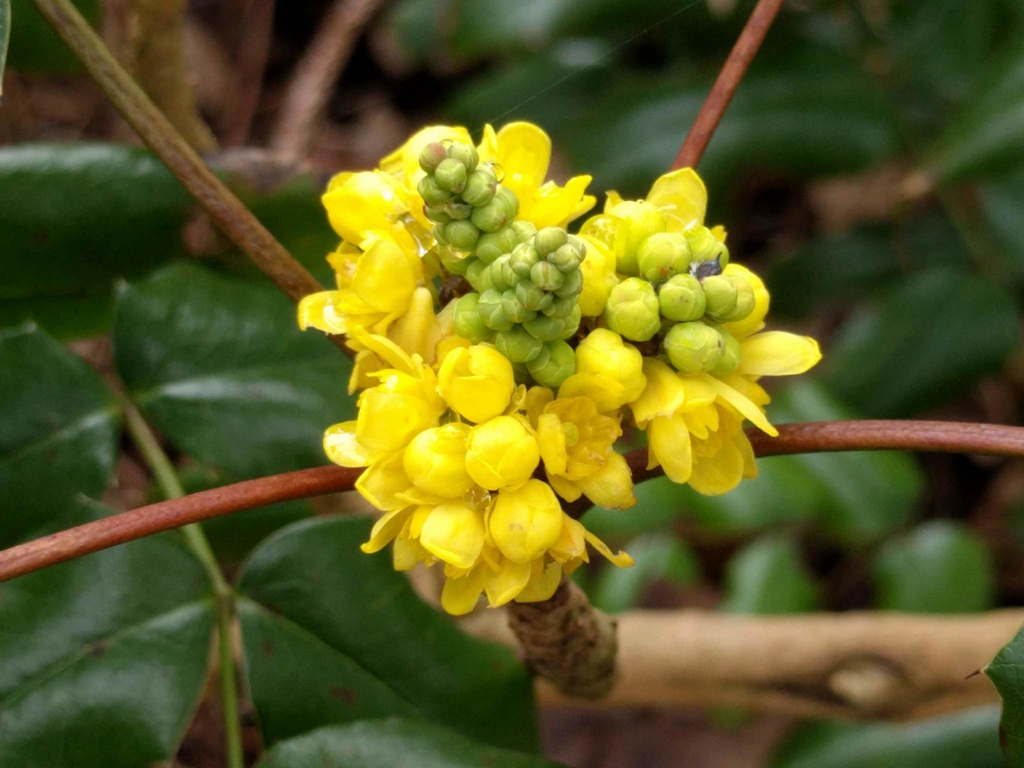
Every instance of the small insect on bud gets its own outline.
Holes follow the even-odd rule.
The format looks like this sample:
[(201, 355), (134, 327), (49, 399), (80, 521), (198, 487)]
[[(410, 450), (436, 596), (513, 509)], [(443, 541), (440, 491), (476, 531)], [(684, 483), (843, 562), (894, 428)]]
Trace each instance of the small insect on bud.
[(426, 205), (431, 206), (440, 205), (447, 202), (452, 199), (452, 193), (447, 190), (442, 188), (432, 176), (425, 176), (417, 183), (417, 190)]
[(476, 149), (470, 144), (459, 142), (454, 142), (447, 148), (447, 157), (458, 161), (466, 168), (467, 172), (473, 172), (476, 168), (479, 161), (479, 157)]
[(465, 165), (459, 161), (452, 158), (448, 158), (440, 163), (437, 167), (434, 173), (434, 178), (438, 185), (443, 189), (453, 193), (460, 193), (464, 188), (468, 175), (467, 170)]
[(444, 145), (438, 142), (432, 142), (424, 147), (421, 151), (419, 157), (419, 164), (423, 171), (429, 174), (433, 172), (438, 166), (442, 162), (447, 158), (447, 151)]
[(546, 256), (555, 252), (560, 248), (568, 243), (568, 235), (564, 228), (554, 226), (550, 226), (538, 231), (534, 239), (534, 243), (537, 250), (542, 256)]
[(581, 293), (584, 281), (582, 270), (577, 267), (576, 269), (563, 273), (564, 278), (563, 283), (559, 288), (555, 290), (555, 295), (561, 298), (568, 297), (576, 297)]
[(688, 274), (679, 274), (672, 277), (659, 288), (658, 294), (661, 313), (666, 319), (674, 321), (691, 321), (700, 319), (705, 314), (705, 298), (703, 289), (698, 279)]
[(719, 332), (723, 339), (724, 343), (724, 350), (722, 358), (718, 364), (710, 371), (713, 375), (721, 377), (726, 376), (734, 371), (740, 363), (741, 349), (739, 342), (734, 336), (725, 330), (719, 329)]
[(707, 372), (713, 370), (722, 360), (725, 350), (725, 342), (720, 333), (713, 328), (701, 322), (692, 322), (678, 323), (671, 328), (664, 339), (663, 346), (673, 366), (680, 372), (687, 373)]
[(537, 234), (537, 227), (528, 221), (515, 221), (511, 225), (516, 234), (519, 243), (524, 243), (529, 241)]
[(564, 282), (565, 277), (557, 267), (549, 262), (545, 261), (540, 261), (533, 265), (530, 271), (530, 280), (537, 287), (546, 291), (554, 291), (561, 287)]
[(511, 268), (520, 277), (526, 279), (530, 278), (531, 271), (534, 265), (540, 262), (541, 258), (534, 246), (529, 243), (523, 243), (516, 246), (512, 251), (510, 259)]
[(575, 373), (575, 352), (564, 340), (547, 341), (542, 351), (532, 360), (527, 363), (528, 372), (538, 384), (555, 390), (570, 376)]
[(478, 343), (487, 340), (493, 333), (484, 323), (479, 313), (478, 308), (480, 296), (476, 293), (468, 293), (457, 300), (453, 312), (453, 326), (456, 333), (461, 337), (474, 343)]
[(628, 340), (637, 341), (646, 341), (654, 337), (660, 329), (661, 324), (658, 299), (653, 287), (649, 282), (639, 278), (627, 278), (613, 288), (606, 303), (605, 320), (609, 328)]
[(526, 280), (522, 280), (515, 287), (516, 295), (525, 308), (534, 312), (542, 311), (551, 305), (554, 299), (553, 295), (538, 288)]
[(521, 323), (536, 318), (536, 311), (527, 309), (523, 303), (519, 299), (515, 289), (506, 289), (502, 294), (502, 305), (506, 318), (513, 323)]
[(478, 312), (484, 324), (493, 331), (506, 331), (512, 328), (512, 324), (505, 316), (502, 303), (502, 293), (491, 288), (482, 292), (478, 301)]
[(461, 251), (467, 252), (472, 250), (476, 243), (480, 233), (469, 221), (461, 220), (462, 221), (455, 220), (444, 225), (444, 235), (447, 242), (454, 248)]
[(686, 240), (682, 234), (665, 232), (653, 234), (641, 243), (637, 255), (638, 266), (641, 276), (652, 282), (661, 282), (673, 276), (688, 271), (691, 259), (691, 252)]
[(534, 337), (521, 326), (517, 325), (506, 331), (502, 331), (496, 334), (494, 340), (495, 348), (503, 355), (514, 363), (527, 363), (537, 357), (543, 348), (543, 343)]
[(549, 317), (559, 319), (563, 319), (569, 316), (578, 303), (576, 296), (567, 296), (565, 297), (556, 297), (548, 308), (543, 310), (544, 314)]
[(489, 265), (480, 260), (474, 258), (467, 267), (464, 275), (472, 287), (477, 291), (481, 293), (494, 286), (491, 285)]

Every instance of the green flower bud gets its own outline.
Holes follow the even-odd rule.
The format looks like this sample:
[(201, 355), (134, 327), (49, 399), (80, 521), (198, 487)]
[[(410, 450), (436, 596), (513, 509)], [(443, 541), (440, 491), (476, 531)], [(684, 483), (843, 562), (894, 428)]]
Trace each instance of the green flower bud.
[(537, 312), (526, 308), (523, 303), (519, 300), (515, 289), (507, 289), (502, 294), (502, 306), (506, 317), (510, 322), (517, 323), (535, 319)]
[(446, 246), (448, 242), (445, 236), (444, 228), (444, 224), (439, 223), (433, 228), (432, 232), (434, 239), (439, 243)]
[(720, 322), (733, 322), (746, 319), (755, 308), (756, 298), (753, 287), (744, 279), (737, 275), (730, 275), (728, 277), (732, 280), (737, 289), (736, 303), (732, 311), (726, 313), (720, 316)]
[(535, 247), (528, 243), (523, 243), (516, 246), (512, 251), (510, 261), (511, 267), (516, 274), (525, 279), (529, 280), (533, 266), (540, 262), (541, 258)]
[(532, 239), (537, 234), (537, 227), (530, 222), (525, 220), (521, 221), (515, 221), (511, 225), (517, 236), (519, 243), (525, 243)]
[(703, 279), (702, 285), (706, 298), (706, 314), (716, 322), (731, 322), (745, 319), (753, 310), (755, 303), (753, 287), (744, 279), (736, 275), (717, 275)]
[(568, 234), (563, 228), (555, 226), (550, 226), (538, 231), (534, 239), (534, 243), (537, 250), (543, 257), (553, 253), (568, 243)]
[(662, 344), (673, 366), (682, 373), (708, 372), (712, 370), (721, 362), (725, 349), (724, 339), (717, 330), (701, 322), (691, 322), (679, 323), (671, 327)]
[(512, 328), (512, 323), (505, 317), (502, 302), (502, 294), (493, 288), (489, 288), (481, 293), (478, 302), (478, 312), (484, 324), (493, 331), (506, 331)]
[(637, 252), (641, 243), (653, 234), (666, 231), (666, 221), (663, 213), (651, 204), (644, 201), (622, 201), (610, 212), (620, 220), (615, 248), (617, 260), (617, 272), (628, 275), (638, 275)]
[(548, 308), (543, 310), (544, 314), (549, 317), (559, 319), (567, 318), (578, 305), (577, 296), (555, 297)]
[(515, 219), (518, 214), (519, 208), (519, 202), (517, 197), (511, 189), (499, 185), (494, 197), (503, 199), (509, 207), (511, 211), (510, 217), (510, 221)]
[(534, 337), (521, 326), (517, 325), (506, 331), (502, 331), (496, 334), (494, 340), (494, 346), (500, 353), (514, 363), (527, 363), (536, 358), (544, 347), (543, 343)]
[(428, 205), (424, 206), (424, 211), (427, 218), (432, 221), (439, 224), (445, 224), (452, 220), (451, 216), (447, 213), (445, 204), (434, 206)]
[(503, 291), (514, 286), (505, 280), (502, 266), (508, 263), (509, 255), (504, 254), (492, 263), (488, 270), (489, 277), (492, 287), (499, 291)]
[(484, 234), (477, 241), (475, 254), (486, 263), (491, 263), (501, 256), (512, 251), (517, 243), (514, 231), (509, 226), (497, 232)]
[(444, 210), (452, 220), (468, 220), (473, 210), (473, 207), (465, 203), (458, 202), (454, 200), (444, 205)]
[(476, 259), (470, 256), (464, 255), (448, 247), (443, 247), (438, 250), (443, 267), (451, 274), (461, 276), (465, 276), (468, 269)]
[(723, 269), (729, 262), (729, 249), (714, 236), (709, 228), (705, 226), (695, 226), (683, 233), (691, 252), (691, 261), (697, 262), (718, 260)]
[(460, 336), (474, 343), (478, 343), (489, 339), (493, 332), (483, 322), (478, 309), (480, 295), (476, 293), (468, 293), (457, 300), (452, 314), (454, 330)]
[(690, 247), (682, 234), (665, 232), (652, 235), (642, 242), (637, 253), (638, 267), (642, 276), (652, 282), (661, 282), (676, 274), (687, 273), (691, 259)]
[(469, 221), (461, 220), (454, 220), (444, 225), (444, 236), (446, 241), (455, 249), (468, 252), (472, 250), (476, 243), (480, 233)]
[(491, 283), (490, 276), (489, 265), (478, 259), (472, 259), (470, 264), (467, 267), (464, 275), (467, 280), (475, 290), (481, 293), (493, 287)]
[(526, 364), (530, 374), (538, 384), (556, 390), (567, 378), (575, 373), (575, 352), (565, 341), (556, 340), (545, 343), (541, 352), (532, 360)]
[(546, 261), (540, 261), (532, 266), (530, 273), (530, 280), (537, 287), (547, 291), (553, 291), (561, 287), (565, 279), (564, 275), (560, 272), (556, 266)]
[(460, 193), (463, 189), (467, 179), (468, 173), (465, 165), (457, 160), (452, 158), (448, 158), (439, 164), (434, 173), (434, 178), (436, 182), (442, 189), (455, 193)]
[(705, 313), (705, 295), (699, 280), (688, 274), (679, 274), (672, 277), (660, 287), (658, 292), (661, 314), (666, 318), (673, 321), (691, 321), (700, 319)]
[(567, 273), (578, 269), (584, 257), (577, 248), (567, 243), (559, 248), (553, 253), (547, 256), (547, 260), (554, 264), (562, 273)]
[(538, 288), (530, 282), (523, 280), (515, 286), (516, 295), (525, 308), (535, 312), (544, 310), (551, 305), (554, 299), (553, 295)]
[(479, 157), (477, 151), (472, 145), (459, 142), (454, 142), (447, 148), (447, 156), (459, 162), (466, 168), (467, 172), (472, 172), (476, 168), (479, 161)]
[(726, 376), (734, 371), (738, 366), (740, 361), (741, 351), (740, 345), (737, 339), (725, 330), (719, 329), (719, 332), (724, 341), (724, 351), (721, 361), (710, 372), (716, 376)]
[(575, 305), (568, 316), (562, 321), (566, 324), (559, 338), (564, 339), (572, 338), (578, 331), (582, 316), (579, 306)]
[(471, 217), (473, 224), (485, 232), (492, 233), (497, 232), (505, 227), (514, 220), (515, 210), (508, 202), (507, 198), (499, 194), (495, 194), (489, 202), (482, 206), (475, 208)]
[(564, 280), (562, 286), (555, 291), (556, 296), (561, 297), (575, 297), (579, 295), (582, 290), (584, 279), (581, 269), (577, 268), (568, 272), (563, 272)]
[(447, 202), (452, 199), (452, 193), (442, 188), (432, 176), (425, 176), (418, 182), (417, 191), (427, 205), (439, 205)]
[(466, 203), (476, 207), (484, 205), (490, 201), (494, 196), (497, 184), (493, 171), (489, 173), (482, 168), (469, 174), (462, 196)]
[(442, 162), (447, 158), (447, 151), (444, 145), (438, 142), (434, 142), (425, 146), (421, 151), (419, 158), (419, 165), (428, 174), (433, 172), (438, 166)]
[(539, 315), (532, 320), (524, 322), (522, 326), (530, 335), (539, 340), (545, 342), (561, 339), (569, 326), (569, 318), (555, 318)]
[(645, 341), (651, 339), (660, 329), (659, 303), (653, 285), (639, 278), (627, 278), (612, 289), (606, 304), (605, 320), (609, 328), (630, 341)]

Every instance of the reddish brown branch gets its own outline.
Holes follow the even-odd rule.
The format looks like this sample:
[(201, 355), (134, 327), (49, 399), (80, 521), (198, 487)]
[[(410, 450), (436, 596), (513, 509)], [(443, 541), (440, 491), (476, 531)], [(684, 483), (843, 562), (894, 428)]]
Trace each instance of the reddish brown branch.
[[(335, 467), (320, 467), (247, 481), (136, 509), (0, 551), (0, 582), (92, 552), (192, 523), (272, 503), (351, 490), (360, 471)], [(779, 426), (780, 435), (774, 439), (757, 432), (749, 433), (758, 457), (800, 453), (869, 450), (903, 450), (969, 453), (1024, 457), (1024, 428), (997, 425), (925, 421), (875, 421), (808, 422)], [(646, 450), (635, 451), (626, 456), (636, 483), (662, 474), (660, 469), (646, 470)], [(571, 514), (581, 514), (589, 505), (566, 505)]]
[(699, 112), (696, 119), (671, 167), (672, 170), (685, 167), (696, 167), (733, 96), (757, 52), (782, 5), (783, 0), (760, 0), (757, 4)]

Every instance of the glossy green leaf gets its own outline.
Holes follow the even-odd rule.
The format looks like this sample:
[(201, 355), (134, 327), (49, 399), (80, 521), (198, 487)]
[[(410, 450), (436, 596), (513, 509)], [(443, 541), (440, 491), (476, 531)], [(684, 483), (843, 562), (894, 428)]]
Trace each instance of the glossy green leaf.
[(119, 428), (119, 417), (114, 396), (89, 366), (41, 331), (30, 327), (0, 331), (0, 453), (0, 547), (11, 545), (49, 523), (53, 515), (61, 513), (80, 494), (97, 498), (103, 493), (112, 474), (117, 455)]
[(962, 613), (990, 609), (995, 601), (995, 572), (993, 563), (984, 542), (966, 526), (953, 521), (931, 521), (918, 526), (907, 534), (885, 542), (874, 558), (872, 572), (879, 609), (929, 613)]
[(946, 401), (977, 381), (979, 377), (998, 370), (1019, 342), (1018, 317), (1009, 295), (997, 284), (950, 270), (937, 270), (917, 275), (901, 284), (873, 307), (849, 320), (831, 349), (826, 351), (823, 373), (834, 392), (869, 417), (907, 416)]
[[(206, 679), (215, 603), (205, 572), (177, 534), (160, 534), (96, 553), (0, 585), (0, 712), (0, 765), (22, 768), (134, 768), (172, 759), (196, 708)], [(97, 504), (83, 503), (63, 508), (51, 527), (55, 530), (97, 519), (113, 512)]]
[(245, 597), (239, 606), (249, 686), (268, 744), (287, 739), (325, 725), (390, 715), (418, 715), (495, 746), (535, 749), (536, 737), (530, 678), (508, 650), (466, 637), (448, 617), (422, 602), (414, 593), (406, 577), (393, 570), (388, 552), (368, 557), (358, 547), (368, 536), (372, 521), (366, 518), (319, 519), (297, 523), (271, 538), (253, 554), (240, 576), (240, 591)]
[(385, 766), (392, 768), (553, 768), (555, 764), (541, 758), (491, 747), (469, 740), (453, 731), (423, 722), (393, 718), (387, 720), (365, 721), (347, 725), (323, 727), (310, 733), (284, 741), (264, 755), (256, 768), (378, 768)]
[(11, 17), (10, 0), (0, 0), (0, 96), (2, 96), (3, 87), (2, 85), (3, 77), (8, 51), (11, 27)]
[(632, 568), (603, 567), (588, 592), (591, 602), (600, 609), (610, 613), (619, 612), (635, 607), (647, 587), (654, 582), (661, 581), (680, 586), (690, 586), (699, 579), (700, 566), (695, 554), (686, 544), (671, 533), (660, 532), (643, 535), (629, 542), (624, 548), (636, 561)]
[[(32, 0), (10, 0), (12, 17), (17, 25), (17, 34), (12, 34), (9, 54), (11, 67), (29, 72), (60, 73), (78, 72), (81, 68), (79, 62), (36, 8)], [(100, 0), (71, 0), (77, 8), (92, 25), (97, 25), (100, 17)]]
[(793, 541), (782, 537), (765, 536), (742, 548), (731, 558), (726, 567), (723, 599), (720, 609), (733, 613), (777, 614), (807, 612), (814, 610), (818, 603), (818, 586), (814, 578), (802, 561), (800, 550)]
[(1019, 766), (1024, 764), (1024, 630), (1021, 630), (993, 659), (983, 670), (995, 686), (1002, 700), (1002, 711), (999, 726), (1000, 742), (1011, 766)]
[(1003, 768), (1007, 763), (1000, 753), (997, 735), (998, 711), (996, 707), (981, 707), (917, 723), (857, 725), (825, 723), (816, 723), (803, 726), (784, 746), (771, 764), (772, 768), (964, 768)]
[(1024, 118), (1024, 34), (1018, 34), (1016, 38), (996, 60), (987, 76), (977, 87), (963, 110), (948, 126), (938, 141), (927, 162), (929, 168), (944, 181), (951, 181), (975, 174), (1000, 171), (1024, 162), (1024, 143), (1020, 139), (1020, 126)]
[(120, 297), (113, 334), (116, 366), (129, 391), (150, 421), (184, 452), (235, 477), (256, 477), (326, 463), (321, 445), (323, 431), (330, 425), (353, 417), (354, 401), (346, 392), (351, 362), (319, 332), (299, 332), (292, 303), (273, 286), (224, 276), (193, 264), (181, 263), (168, 266), (144, 281), (127, 286)]
[[(858, 545), (876, 540), (910, 520), (925, 486), (925, 476), (911, 455), (895, 452), (851, 452), (840, 454), (818, 453), (792, 457), (794, 463), (799, 466), (803, 484), (813, 483), (822, 488), (822, 503), (817, 507), (819, 528), (843, 544)], [(839, 403), (826, 387), (810, 379), (797, 379), (773, 393), (773, 401), (768, 407), (768, 414), (774, 423), (838, 420), (856, 417), (854, 413)], [(759, 467), (767, 463), (759, 459)]]
[(980, 218), (989, 237), (993, 240), (1003, 261), (1018, 281), (1024, 278), (1024, 218), (1020, 215), (1024, 207), (1024, 167), (1016, 167), (1003, 174), (986, 179), (975, 187)]

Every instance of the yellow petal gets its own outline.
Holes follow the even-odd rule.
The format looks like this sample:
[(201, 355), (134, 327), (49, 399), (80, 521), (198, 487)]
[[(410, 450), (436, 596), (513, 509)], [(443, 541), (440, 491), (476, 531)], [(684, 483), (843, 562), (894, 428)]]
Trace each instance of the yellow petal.
[(581, 497), (583, 492), (578, 484), (562, 476), (553, 474), (547, 474), (548, 481), (557, 494), (567, 501), (571, 502), (575, 501)]
[(352, 284), (352, 289), (360, 299), (375, 310), (383, 313), (404, 312), (407, 308), (421, 276), (408, 268), (408, 260), (400, 247), (392, 241), (381, 239), (375, 242), (370, 249), (359, 258)]
[(346, 314), (340, 307), (343, 291), (323, 291), (302, 297), (298, 306), (298, 323), (301, 330), (305, 330), (310, 327), (332, 334), (346, 334)]
[(732, 439), (734, 443), (742, 456), (744, 464), (743, 477), (747, 479), (752, 479), (757, 477), (758, 471), (756, 460), (752, 445), (744, 432), (740, 432)]
[(404, 507), (407, 503), (398, 498), (398, 494), (405, 492), (411, 488), (411, 484), (402, 466), (400, 453), (397, 461), (392, 459), (373, 465), (365, 470), (360, 476), (355, 485), (355, 489), (378, 510), (389, 511)]
[(565, 473), (567, 458), (565, 433), (562, 428), (561, 421), (556, 414), (550, 413), (540, 414), (537, 420), (537, 437), (540, 449), (540, 454), (544, 461), (546, 471), (551, 474), (561, 475)]
[(529, 582), (532, 570), (530, 563), (515, 563), (503, 558), (498, 571), (488, 574), (485, 584), (485, 590), (489, 604), (493, 608), (499, 607), (506, 604), (518, 596)]
[(397, 536), (412, 512), (412, 506), (388, 512), (380, 517), (373, 526), (369, 540), (361, 545), (361, 550), (368, 554), (378, 552)]
[(637, 501), (634, 495), (630, 469), (624, 457), (611, 450), (605, 467), (577, 481), (583, 492), (594, 504), (606, 508), (627, 509), (635, 505)]
[(434, 361), (436, 344), (441, 337), (441, 330), (434, 312), (434, 297), (428, 288), (421, 286), (414, 290), (406, 307), (406, 311), (394, 324), (387, 336), (398, 346), (409, 353), (418, 355), (428, 364)]
[(699, 458), (695, 463), (689, 481), (690, 486), (703, 495), (719, 495), (729, 492), (739, 485), (744, 475), (745, 464), (743, 455), (734, 443), (728, 442), (713, 456)]
[(495, 163), (499, 162), (499, 152), (497, 135), (492, 126), (488, 123), (484, 127), (480, 144), (477, 146), (480, 162), (490, 162)]
[(341, 466), (355, 468), (368, 466), (380, 457), (379, 453), (370, 450), (359, 444), (355, 432), (357, 422), (353, 420), (333, 425), (324, 432), (323, 445), (325, 453), (332, 462)]
[(613, 553), (609, 547), (601, 540), (591, 532), (585, 530), (585, 538), (598, 552), (615, 565), (619, 567), (630, 567), (634, 565), (634, 561), (632, 557), (624, 552)]
[(742, 341), (740, 363), (736, 372), (743, 375), (764, 376), (775, 376), (792, 375), (804, 373), (818, 363), (822, 357), (818, 343), (813, 338), (780, 331), (769, 331), (756, 334)]
[(545, 179), (550, 161), (551, 149), (551, 141), (548, 135), (536, 125), (526, 122), (519, 121), (504, 125), (497, 133), (498, 160), (505, 175), (505, 183), (514, 189), (515, 183), (520, 180), (539, 186)]
[(533, 563), (530, 580), (527, 586), (514, 600), (520, 603), (540, 602), (550, 599), (554, 594), (561, 582), (562, 576), (562, 566), (558, 562), (552, 561), (545, 564), (540, 559)]
[(673, 416), (687, 399), (684, 384), (685, 379), (681, 379), (669, 366), (655, 358), (644, 357), (642, 370), (647, 383), (639, 398), (630, 404), (637, 425), (642, 428), (656, 416)]
[(698, 174), (691, 168), (683, 168), (665, 174), (655, 181), (646, 199), (650, 203), (662, 210), (669, 224), (669, 231), (681, 231), (689, 226), (703, 224), (707, 203), (707, 194), (705, 186)]
[(685, 483), (689, 480), (692, 470), (692, 451), (689, 430), (682, 415), (672, 417), (657, 417), (647, 426), (649, 449), (656, 457), (665, 470), (666, 475), (675, 483)]
[(441, 597), (442, 607), (451, 615), (465, 615), (474, 609), (484, 589), (488, 571), (486, 565), (482, 564), (458, 579), (448, 578), (445, 583)]
[(558, 561), (564, 563), (577, 558), (586, 558), (586, 551), (585, 528), (580, 522), (563, 513), (563, 525), (562, 532), (556, 544), (551, 547), (550, 554)]
[(706, 376), (688, 376), (680, 375), (679, 377), (683, 385), (685, 396), (682, 411), (689, 412), (703, 409), (715, 402), (718, 395), (714, 386)]
[(778, 432), (769, 422), (761, 408), (741, 393), (724, 382), (708, 375), (705, 379), (711, 383), (720, 397), (731, 405), (753, 424), (766, 433), (772, 436), (777, 436)]
[(520, 563), (527, 562), (540, 556), (558, 540), (562, 526), (562, 509), (554, 492), (548, 484), (532, 478), (520, 488), (514, 491), (504, 490), (499, 493), (489, 520), (490, 533), (496, 545), (508, 559)]
[(413, 569), (418, 563), (423, 562), (431, 556), (415, 539), (406, 539), (403, 534), (394, 539), (393, 554), (393, 566), (396, 571), (407, 571)]
[(482, 513), (461, 503), (451, 503), (437, 506), (427, 517), (423, 523), (419, 539), (422, 546), (441, 560), (459, 568), (468, 569), (474, 566), (479, 558), (484, 545), (485, 531)]
[(322, 198), (331, 225), (343, 239), (356, 244), (362, 239), (363, 233), (370, 230), (386, 230), (408, 210), (408, 199), (398, 180), (387, 174), (373, 171), (342, 173), (333, 178)]

